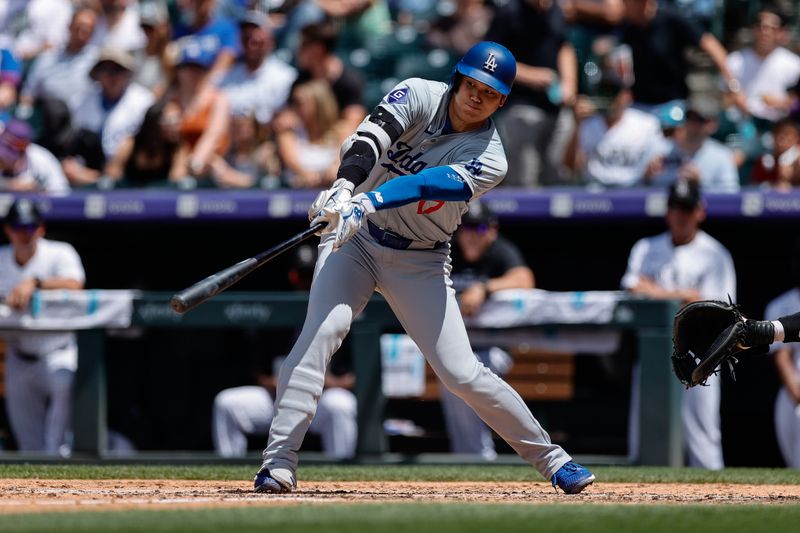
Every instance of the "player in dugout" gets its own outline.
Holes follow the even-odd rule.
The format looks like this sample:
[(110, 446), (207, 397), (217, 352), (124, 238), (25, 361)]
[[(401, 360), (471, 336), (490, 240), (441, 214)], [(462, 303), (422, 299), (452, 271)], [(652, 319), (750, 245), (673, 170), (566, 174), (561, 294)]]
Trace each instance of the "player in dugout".
[(382, 293), (409, 336), (413, 339), (445, 386), (460, 397), (527, 462), (565, 493), (579, 493), (594, 481), (595, 476), (552, 441), (516, 391), (477, 360), (471, 347), (450, 276), (450, 240), (469, 204), (500, 183), (508, 171), (505, 152), (491, 116), (505, 103), (516, 74), (516, 61), (510, 51), (500, 44), (486, 41), (474, 45), (459, 61), (448, 83), (410, 77), (395, 86), (343, 144), (341, 162), (334, 185), (317, 196), (308, 213), (312, 224), (324, 223), (306, 319), (301, 334), (280, 370), (275, 403), (276, 410), (262, 464), (255, 478), (255, 492), (290, 492), (296, 487), (297, 454), (316, 410), (328, 362), (375, 291)]

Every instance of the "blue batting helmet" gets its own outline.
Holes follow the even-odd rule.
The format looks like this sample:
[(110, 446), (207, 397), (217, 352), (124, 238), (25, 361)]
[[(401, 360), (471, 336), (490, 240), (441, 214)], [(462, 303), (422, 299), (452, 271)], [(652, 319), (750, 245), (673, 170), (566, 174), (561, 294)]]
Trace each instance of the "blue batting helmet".
[(459, 73), (482, 82), (503, 95), (508, 95), (516, 75), (516, 61), (512, 53), (505, 47), (497, 43), (489, 41), (482, 41), (471, 48), (456, 65), (455, 70)]

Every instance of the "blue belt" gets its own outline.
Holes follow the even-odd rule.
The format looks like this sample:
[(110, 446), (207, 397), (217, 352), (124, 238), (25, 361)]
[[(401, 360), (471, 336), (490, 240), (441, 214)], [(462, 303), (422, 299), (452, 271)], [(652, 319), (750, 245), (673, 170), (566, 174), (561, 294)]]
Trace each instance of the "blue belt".
[[(404, 250), (409, 249), (414, 241), (396, 234), (388, 230), (384, 230), (369, 220), (367, 220), (368, 231), (373, 238), (380, 244), (386, 247), (399, 250)], [(438, 249), (447, 245), (447, 242), (438, 242), (425, 249)]]

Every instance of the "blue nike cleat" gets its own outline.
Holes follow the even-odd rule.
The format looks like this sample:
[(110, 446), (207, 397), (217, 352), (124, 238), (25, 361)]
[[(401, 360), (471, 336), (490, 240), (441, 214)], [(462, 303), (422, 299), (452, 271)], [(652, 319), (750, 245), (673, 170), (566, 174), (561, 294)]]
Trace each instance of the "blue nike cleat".
[(291, 492), (292, 488), (284, 485), (270, 475), (269, 470), (264, 470), (257, 473), (254, 482), (254, 491), (258, 493), (284, 493)]
[(586, 468), (574, 462), (570, 461), (565, 464), (553, 475), (551, 480), (554, 488), (557, 487), (567, 494), (577, 494), (595, 481), (595, 476)]

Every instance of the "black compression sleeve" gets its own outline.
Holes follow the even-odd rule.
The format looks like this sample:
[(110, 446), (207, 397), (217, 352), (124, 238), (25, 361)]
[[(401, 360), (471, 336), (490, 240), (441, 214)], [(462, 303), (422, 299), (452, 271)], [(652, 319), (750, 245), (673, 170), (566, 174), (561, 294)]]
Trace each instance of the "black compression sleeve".
[[(343, 178), (353, 183), (356, 187), (365, 181), (376, 162), (376, 155), (374, 150), (378, 150), (377, 157), (381, 156), (384, 149), (394, 143), (403, 132), (403, 128), (399, 121), (386, 109), (381, 106), (377, 106), (368, 117), (369, 122), (378, 125), (389, 138), (388, 146), (384, 147), (376, 135), (368, 131), (358, 131), (359, 136), (343, 156), (337, 175), (337, 179)], [(373, 149), (364, 139), (368, 139), (375, 145)]]
[(778, 319), (783, 326), (785, 335), (784, 342), (796, 342), (800, 341), (800, 313), (796, 313), (791, 315), (785, 316)]
[(356, 188), (365, 181), (376, 162), (375, 154), (372, 147), (366, 142), (358, 138), (344, 155), (340, 164), (337, 174), (337, 179), (343, 178), (351, 182)]

